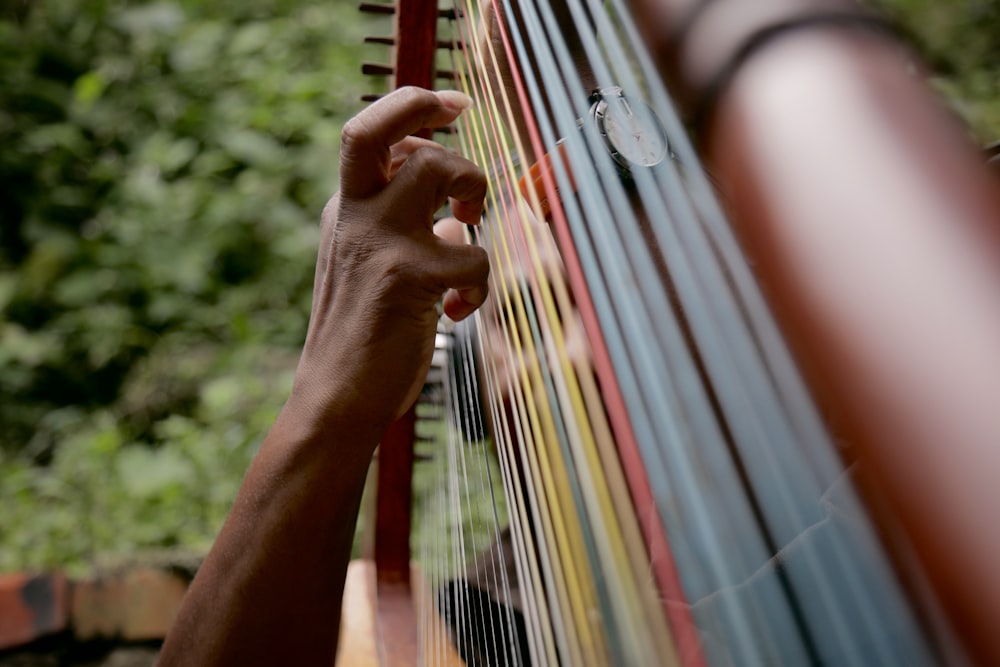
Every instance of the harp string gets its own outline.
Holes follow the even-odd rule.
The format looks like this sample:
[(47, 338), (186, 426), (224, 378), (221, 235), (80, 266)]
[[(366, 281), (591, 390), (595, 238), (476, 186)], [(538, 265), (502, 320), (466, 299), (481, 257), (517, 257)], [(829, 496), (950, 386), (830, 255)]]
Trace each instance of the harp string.
[[(535, 314), (530, 308), (524, 309), (523, 305), (515, 298), (514, 303), (518, 311), (518, 316), (521, 320), (522, 326), (523, 329), (524, 319), (527, 316), (529, 327), (535, 331), (534, 339), (538, 339), (538, 322), (533, 319)], [(537, 302), (539, 297), (538, 296), (539, 290), (545, 295), (547, 295), (548, 291), (543, 284), (540, 288), (537, 282), (533, 282), (531, 286), (532, 297), (525, 300), (530, 304)], [(542, 299), (546, 304), (546, 309), (548, 312), (548, 322), (559, 322), (558, 317), (553, 316), (553, 307), (549, 299), (543, 297)], [(570, 395), (576, 396), (575, 402), (577, 406), (576, 411), (581, 412), (579, 394), (579, 390), (575, 389)], [(556, 354), (552, 357), (561, 356), (561, 362), (564, 366), (568, 365), (568, 359), (565, 354), (561, 355)], [(533, 239), (529, 239), (530, 242), (527, 247), (531, 250), (533, 248), (535, 243)], [(544, 271), (540, 272), (537, 272), (533, 275), (540, 275), (544, 277), (546, 275)], [(538, 265), (537, 252), (535, 252), (534, 263)], [(509, 303), (506, 306), (509, 312), (512, 306)], [(568, 425), (572, 431), (573, 422), (568, 423)], [(522, 250), (525, 246), (522, 239), (521, 246)], [(549, 386), (547, 392), (551, 394), (551, 386)], [(542, 318), (543, 329), (546, 320)], [(544, 379), (547, 376), (544, 372), (541, 377)], [(561, 349), (557, 343), (556, 349)], [(519, 259), (518, 262), (523, 262), (523, 259)], [(545, 473), (544, 465), (542, 473)], [(565, 289), (562, 289), (563, 293), (565, 293)], [(548, 351), (551, 355), (552, 350)], [(554, 375), (558, 376), (558, 372)], [(593, 461), (591, 461), (591, 465), (593, 465)], [(617, 541), (612, 542), (617, 544)], [(544, 460), (541, 462), (544, 464)]]
[[(740, 552), (745, 553), (744, 562), (723, 558), (731, 532), (720, 532), (721, 522), (707, 519), (704, 512), (714, 513), (708, 503), (700, 502), (696, 473), (708, 467), (716, 477), (715, 488), (741, 492), (743, 471), (740, 465), (733, 467), (726, 455), (734, 437), (752, 438), (757, 432), (753, 414), (740, 402), (743, 385), (735, 378), (725, 349), (718, 344), (719, 323), (710, 321), (714, 295), (699, 292), (692, 271), (713, 263), (711, 256), (689, 261), (673, 237), (663, 234), (658, 238), (665, 265), (670, 267), (668, 277), (687, 318), (682, 322), (664, 294), (652, 289), (644, 291), (634, 306), (640, 318), (646, 311), (654, 317), (640, 325), (660, 334), (660, 350), (652, 349), (654, 367), (669, 369), (664, 378), (645, 378), (643, 396), (651, 398), (651, 403), (677, 405), (674, 414), (650, 412), (656, 432), (670, 434), (673, 448), (664, 450), (669, 456), (660, 459), (663, 479), (672, 480), (690, 505), (692, 498), (698, 503), (692, 520), (681, 532), (704, 531), (718, 579), (706, 587), (713, 591), (722, 582), (747, 577), (756, 563), (765, 562), (764, 555), (773, 550), (768, 536), (753, 516), (735, 518), (730, 524), (738, 532), (740, 525), (754, 528), (743, 532), (748, 543)], [(644, 253), (648, 240), (618, 228), (615, 235), (606, 234), (596, 248), (600, 251), (617, 236), (622, 236), (621, 251), (631, 260), (620, 265), (619, 271), (644, 264), (646, 273), (655, 260)], [(714, 379), (714, 397), (690, 379), (699, 377), (700, 370), (694, 366), (685, 336), (689, 327), (697, 342), (702, 364), (722, 370), (722, 377)], [(747, 625), (750, 609), (729, 609), (728, 613), (733, 633), (743, 644), (739, 651), (746, 654), (764, 633)], [(757, 600), (793, 627), (797, 622), (795, 608), (787, 611), (771, 598), (782, 596), (782, 582), (778, 581)], [(639, 173), (636, 183), (650, 218), (655, 222), (665, 215), (657, 208), (657, 190), (652, 190)], [(601, 180), (613, 186), (605, 192), (611, 205), (592, 197), (587, 207), (606, 205), (607, 214), (623, 206), (621, 192), (614, 188), (615, 181), (606, 176)], [(638, 82), (630, 81), (629, 71), (607, 74), (599, 60), (593, 64), (599, 78), (608, 76), (640, 90)], [(744, 513), (755, 505), (756, 497), (735, 498), (721, 504)], [(691, 457), (692, 471), (671, 475), (686, 455)], [(726, 429), (720, 428), (716, 399), (728, 410)], [(704, 463), (698, 457), (705, 450), (723, 455)], [(690, 572), (695, 562), (683, 558), (683, 571)], [(586, 51), (592, 50), (586, 30), (582, 36)], [(671, 377), (689, 378), (688, 382), (672, 383)], [(778, 496), (778, 506), (787, 505), (789, 499)], [(597, 150), (590, 145), (590, 159), (597, 159)], [(699, 451), (685, 452), (693, 443)], [(743, 418), (732, 423), (733, 415)], [(642, 284), (655, 284), (647, 279)]]
[[(536, 364), (528, 365), (529, 361), (543, 360), (536, 348), (539, 330), (532, 326), (534, 300), (529, 296), (527, 285), (512, 285), (506, 273), (500, 272), (499, 286), (494, 287), (495, 293), (504, 295), (502, 305), (508, 322), (516, 322), (520, 326), (512, 327), (514, 335), (506, 341), (515, 359), (511, 363), (522, 369), (522, 377), (517, 387), (511, 387), (519, 392), (520, 386), (527, 387), (527, 401), (520, 394), (515, 405), (520, 411), (522, 420), (527, 417), (529, 424), (537, 424), (540, 415), (549, 443), (553, 440), (555, 424), (548, 405), (535, 396), (537, 390), (544, 382), (542, 370)], [(549, 494), (548, 503), (552, 509), (550, 521), (546, 521), (548, 512), (540, 512), (538, 502), (533, 503), (534, 514), (541, 514), (550, 542), (553, 538), (564, 548), (573, 549), (573, 544), (566, 545), (573, 536), (567, 536), (561, 507), (557, 496)], [(555, 570), (563, 569), (570, 583), (564, 584), (557, 578), (557, 595), (565, 601), (570, 596), (569, 604), (579, 620), (583, 610), (579, 597), (572, 599), (572, 595), (581, 583), (572, 559), (561, 564), (555, 559)], [(527, 454), (525, 467), (536, 479), (543, 478), (543, 488), (553, 489), (552, 466), (543, 448), (537, 454), (529, 442), (521, 451)], [(492, 230), (491, 234), (495, 261), (499, 266), (515, 266), (527, 264), (523, 257), (524, 247), (523, 243), (512, 250), (512, 243)], [(563, 624), (564, 648), (569, 641), (570, 650), (578, 652), (574, 640), (574, 626)], [(545, 442), (538, 435), (538, 429), (534, 428), (534, 441)], [(508, 197), (499, 199), (502, 208), (506, 209)], [(508, 193), (513, 191), (509, 177), (506, 181)], [(506, 174), (512, 173), (512, 166), (508, 160)], [(584, 655), (590, 655), (591, 651), (583, 647)], [(523, 346), (521, 340), (521, 332), (525, 333)], [(525, 416), (522, 406), (526, 406), (528, 410)], [(538, 405), (543, 408), (538, 415)], [(526, 376), (530, 368), (531, 378)], [(559, 486), (564, 489), (565, 480)], [(538, 287), (536, 283), (534, 287), (536, 294)]]
[[(509, 305), (511, 304), (507, 304), (507, 306), (508, 310), (509, 310), (511, 306)], [(522, 353), (523, 355), (523, 352)]]
[[(612, 302), (611, 297), (606, 285), (602, 284), (594, 284), (595, 289), (592, 293), (598, 303), (598, 307), (608, 308)], [(565, 173), (562, 169), (562, 165), (557, 163), (556, 168), (557, 174), (561, 182), (559, 185), (565, 191), (567, 179)], [(565, 218), (562, 214), (561, 207), (557, 205), (554, 211), (557, 225), (561, 222), (565, 226)], [(589, 259), (587, 253), (589, 248), (582, 246), (584, 259)], [(533, 138), (535, 143), (539, 143), (536, 127)], [(553, 188), (550, 182), (547, 186), (551, 196)], [(594, 271), (590, 266), (586, 267), (587, 271), (593, 275)], [(625, 377), (625, 384), (628, 386), (629, 377)], [(524, 48), (522, 43), (521, 48), (522, 55), (524, 52)], [(591, 331), (598, 331), (600, 330), (592, 327)], [(638, 392), (631, 392), (634, 398)], [(612, 337), (612, 342), (615, 342), (616, 338)], [(620, 284), (629, 284), (627, 281)], [(644, 426), (640, 422), (639, 427)]]
[[(596, 323), (596, 314), (583, 280), (579, 261), (574, 253), (567, 253), (567, 270), (578, 292), (578, 302), (582, 319), (588, 323), (586, 327), (590, 336), (596, 343), (593, 347), (593, 361), (596, 369), (604, 378), (604, 396), (607, 401), (609, 415), (615, 423), (615, 431), (623, 460), (629, 473), (629, 484), (636, 500), (637, 513), (643, 518), (642, 525), (651, 545), (659, 545), (657, 557), (653, 559), (653, 567), (660, 589), (666, 593), (665, 602), (682, 599), (672, 562), (665, 548), (666, 542), (655, 507), (650, 500), (651, 495), (646, 478), (636, 458), (637, 448), (631, 426), (626, 417), (623, 400), (613, 379), (600, 327)], [(687, 617), (674, 606), (667, 608), (674, 610), (673, 619), (676, 626), (687, 626)], [(501, 23), (500, 29), (508, 59), (514, 61), (511, 44)], [(515, 67), (512, 72), (521, 102), (525, 100), (524, 88), (520, 81)], [(553, 190), (551, 173), (543, 172), (546, 189), (551, 198)], [(687, 656), (697, 655), (697, 647), (682, 637), (686, 644), (684, 652)], [(533, 143), (537, 146), (540, 142), (537, 129), (529, 124), (528, 130)], [(558, 204), (555, 209), (556, 224), (565, 227), (565, 219)], [(532, 190), (530, 200), (534, 211), (540, 210), (537, 196)], [(646, 551), (637, 548), (632, 554), (637, 558)], [(563, 239), (564, 246), (570, 246), (570, 240)], [(582, 377), (590, 377), (587, 372)]]
[[(511, 585), (507, 570), (503, 565), (504, 554), (502, 549), (490, 549), (491, 564), (495, 585), (500, 583), (504, 598), (510, 602), (502, 609), (506, 615), (506, 620), (508, 631), (503, 636), (503, 641), (497, 645), (497, 652), (501, 651), (504, 658), (503, 664), (517, 664), (518, 651), (517, 646), (518, 639), (514, 634), (515, 623), (512, 610), (513, 596)], [(493, 544), (498, 546), (503, 544), (500, 528), (501, 519), (496, 509), (497, 504), (492, 493), (493, 486), (490, 468), (486, 467), (486, 473), (490, 478), (481, 487), (482, 493), (490, 490), (493, 510), (492, 516)], [(468, 360), (463, 366), (467, 385), (470, 389), (474, 385), (475, 369), (471, 368), (471, 341), (465, 339), (464, 343), (467, 347), (464, 358)], [(489, 456), (485, 440), (480, 440), (480, 452), (484, 459)], [(470, 392), (466, 399), (471, 401), (475, 398)], [(477, 418), (479, 413), (474, 413)]]
[[(533, 302), (525, 282), (511, 284), (510, 280), (501, 276), (495, 289), (501, 300), (506, 322), (512, 325), (503, 329), (503, 341), (494, 339), (493, 343), (508, 344), (513, 354), (508, 366), (517, 370), (518, 379), (509, 378), (507, 391), (515, 390), (513, 418), (525, 425), (524, 434), (531, 434), (521, 443), (501, 442), (499, 446), (521, 453), (521, 465), (530, 478), (529, 488), (539, 489), (529, 515), (540, 520), (544, 542), (539, 549), (554, 556), (551, 560), (556, 596), (561, 602), (559, 609), (569, 617), (562, 621), (562, 631), (569, 650), (582, 660), (594, 661), (603, 642), (600, 630), (588, 631), (587, 610), (594, 607), (591, 572), (580, 572), (587, 559), (578, 557), (582, 550), (581, 522), (575, 513), (576, 506), (571, 497), (576, 489), (570, 487), (574, 479), (568, 475), (557, 441), (565, 434), (558, 432), (552, 404), (545, 400), (546, 387), (541, 364), (545, 361), (536, 342), (539, 335)], [(494, 254), (501, 264), (520, 268), (525, 263), (505, 235), (488, 232), (491, 237), (485, 242), (498, 249)]]
[[(749, 399), (750, 407), (741, 417), (752, 420), (744, 429), (727, 413), (736, 433), (759, 439), (742, 448), (747, 465), (763, 460), (773, 465), (753, 474), (755, 488), (788, 483), (782, 504), (774, 503), (764, 511), (782, 549), (798, 540), (799, 536), (828, 519), (821, 510), (808, 517), (798, 516), (797, 509), (827, 509), (832, 490), (843, 481), (830, 439), (817, 422), (815, 409), (808, 409), (801, 384), (784, 354), (766, 312), (758, 307), (747, 307), (747, 303), (761, 304), (752, 280), (726, 281), (721, 274), (728, 267), (721, 262), (698, 261), (690, 272), (698, 278), (715, 277), (719, 288), (706, 295), (695, 296), (681, 307), (686, 311), (693, 302), (725, 307), (727, 294), (742, 294), (745, 303), (717, 309), (729, 318), (703, 328), (702, 336), (715, 330), (729, 335), (730, 359), (735, 368), (748, 368), (739, 400)], [(828, 585), (825, 590), (812, 590), (809, 596), (802, 596), (803, 612), (810, 627), (827, 626), (833, 618), (838, 635), (823, 628), (822, 640), (848, 646), (863, 642), (877, 659), (890, 662), (894, 653), (886, 634), (877, 629), (879, 610), (868, 602), (873, 598), (885, 604), (881, 612), (905, 611), (891, 574), (867, 523), (855, 520), (851, 531), (823, 546), (823, 553), (818, 555), (816, 542), (798, 546), (805, 551), (812, 546), (807, 565), (798, 575), (792, 587), (805, 590), (809, 580)], [(876, 590), (867, 587), (873, 582), (862, 582), (854, 566), (860, 557), (879, 562), (866, 564), (866, 570), (881, 575), (875, 578)], [(716, 243), (732, 250), (736, 246), (726, 227), (716, 224)], [(839, 509), (860, 516), (854, 494), (845, 494), (838, 499)], [(651, 215), (654, 224), (669, 232), (674, 215)], [(729, 268), (747, 275), (744, 262), (730, 252)], [(741, 330), (734, 326), (737, 316), (749, 311), (752, 325)], [(680, 230), (701, 231), (697, 225), (675, 223)], [(662, 198), (664, 205), (685, 201), (681, 196)], [(661, 239), (660, 247), (669, 252), (678, 245)], [(723, 357), (714, 353), (702, 355), (717, 365)], [(770, 346), (770, 355), (763, 354), (759, 342), (764, 341)], [(789, 409), (784, 398), (790, 397), (797, 407)], [(668, 266), (674, 267), (678, 257), (667, 257)], [(772, 384), (769, 391), (758, 391), (769, 380)], [(673, 172), (665, 171), (654, 175), (670, 178)], [(748, 349), (747, 342), (758, 342), (758, 349)], [(727, 377), (714, 384), (729, 387)], [(817, 499), (813, 505), (801, 503), (803, 499)], [(765, 501), (773, 494), (756, 492)], [(702, 251), (702, 257), (710, 256), (710, 249)], [(773, 360), (780, 356), (782, 369)], [(771, 369), (760, 362), (771, 360)]]
[[(580, 376), (585, 379), (591, 377), (591, 374), (588, 372), (583, 372)], [(599, 415), (601, 411), (600, 410), (599, 405), (596, 410), (592, 410), (591, 414)], [(611, 538), (612, 539), (611, 544), (620, 544), (616, 536)], [(632, 553), (637, 554), (641, 554), (644, 550), (640, 548), (633, 551)], [(605, 536), (601, 536), (601, 543), (603, 544), (607, 543), (605, 540)], [(614, 590), (619, 591), (625, 590), (624, 588), (619, 586)], [(609, 460), (605, 463), (616, 463), (616, 461), (611, 461)], [(635, 640), (634, 638), (630, 638), (629, 641), (634, 642)], [(590, 465), (593, 466), (594, 462), (592, 458)], [(637, 568), (636, 571), (642, 571), (642, 568)], [(619, 610), (618, 614), (622, 614), (622, 610)], [(590, 451), (591, 455), (593, 455), (593, 450)], [(667, 635), (657, 635), (664, 637)], [(660, 651), (661, 655), (665, 652)], [(627, 523), (626, 521), (626, 525), (632, 525)], [(635, 644), (629, 644), (632, 645), (637, 645)], [(642, 644), (637, 644), (640, 646)]]
[[(560, 441), (566, 441), (567, 436), (570, 444), (574, 452), (578, 452), (582, 444), (579, 439), (580, 434), (573, 428), (576, 425), (574, 421), (568, 421), (563, 424), (567, 433), (560, 433)], [(529, 281), (531, 286), (532, 297), (524, 300), (526, 304), (538, 303), (538, 292), (541, 291), (543, 295), (547, 294), (544, 283), (545, 272), (540, 272), (532, 275), (532, 279), (536, 277), (542, 279), (537, 281), (533, 280)], [(589, 478), (588, 471), (577, 463), (576, 466), (576, 472), (579, 479), (579, 484), (583, 495), (587, 495), (589, 489), (592, 492), (594, 484), (593, 480)], [(543, 296), (543, 301), (550, 312), (550, 324), (558, 325), (558, 320), (551, 315), (552, 305)], [(565, 380), (565, 378), (560, 376), (558, 366), (551, 375), (543, 373), (541, 377), (553, 377), (557, 380)], [(545, 336), (546, 332), (543, 331), (541, 337), (538, 333), (533, 337), (543, 342), (546, 340)], [(554, 359), (559, 353), (551, 349), (547, 351), (547, 355)], [(535, 256), (533, 259), (536, 265), (538, 265), (537, 252), (532, 252)], [(529, 316), (529, 321), (532, 314), (532, 309), (526, 309)], [(556, 348), (561, 352), (565, 352), (565, 346)], [(568, 361), (565, 354), (561, 354), (563, 361)], [(529, 241), (527, 248), (532, 249), (533, 244)], [(545, 356), (539, 358), (544, 361)], [(546, 320), (540, 320), (544, 324)], [(551, 340), (551, 333), (548, 338)], [(571, 387), (570, 391), (576, 388)], [(557, 333), (555, 338), (559, 338)], [(579, 398), (578, 393), (575, 397)], [(593, 503), (592, 498), (589, 502)], [(534, 322), (530, 322), (534, 326)]]
[[(642, 50), (623, 2), (567, 2), (568, 27), (549, 6), (495, 0), (504, 52), (498, 54), (472, 20), (457, 27), (468, 47), (454, 69), (477, 103), (458, 136), (461, 151), (492, 170), (488, 219), (469, 237), (491, 253), (494, 311), (476, 315), (481, 370), (466, 362), (460, 371), (476, 393), (486, 394), (510, 524), (513, 557), (532, 664), (640, 664), (677, 658), (674, 637), (688, 664), (707, 662), (927, 664), (931, 655), (814, 408), (810, 401), (649, 58)], [(589, 111), (588, 92), (563, 31), (575, 34), (597, 83), (617, 85), (650, 101), (666, 125), (677, 160), (634, 174), (634, 190), (626, 191), (597, 136), (576, 127)], [(542, 156), (561, 139), (573, 172), (558, 158), (543, 178), (565, 267), (555, 272), (542, 261), (541, 206), (534, 192), (523, 198), (516, 184), (526, 165), (512, 156)], [(472, 514), (469, 498), (492, 487), (488, 474), (470, 483), (466, 444), (449, 437), (449, 513)], [(601, 404), (591, 370), (567, 355), (565, 330), (579, 308), (603, 390), (614, 387), (606, 407)], [(486, 545), (462, 529), (434, 587), (462, 576), (463, 561)], [(469, 640), (470, 591), (451, 598), (459, 643)], [(513, 594), (498, 557), (474, 583)], [(514, 63), (515, 98), (502, 85), (501, 58)], [(651, 606), (642, 588), (652, 569), (663, 599)], [(662, 567), (640, 561), (660, 542), (669, 548)], [(501, 516), (495, 510), (491, 526), (477, 529), (499, 544)], [(693, 648), (684, 628), (692, 618), (704, 640)], [(656, 519), (669, 540), (654, 541), (657, 530), (636, 517)], [(664, 611), (683, 605), (687, 611), (667, 613), (674, 635), (661, 627)], [(463, 16), (477, 17), (478, 8), (466, 1)], [(637, 451), (643, 474), (628, 464)], [(615, 391), (621, 391), (622, 410), (613, 407)]]
[[(545, 621), (546, 612), (543, 606), (540, 610), (533, 602), (534, 598), (543, 599), (541, 595), (529, 596), (528, 610), (529, 614), (537, 622), (528, 624), (533, 630), (531, 637), (531, 643), (532, 655), (538, 655), (539, 634), (538, 630), (547, 627), (548, 623), (542, 623), (538, 621)], [(530, 583), (539, 581), (536, 573), (532, 578), (525, 575), (525, 571), (532, 570), (533, 561), (529, 561), (525, 556), (523, 549), (517, 549), (518, 553), (517, 560), (518, 569), (520, 573), (519, 580)], [(520, 494), (520, 482), (511, 482), (511, 470), (517, 470), (519, 466), (511, 465), (509, 456), (502, 456), (501, 461), (508, 488), (514, 488)], [(555, 655), (551, 645), (551, 633), (542, 633), (547, 636), (549, 647), (546, 654), (550, 659), (554, 659)], [(494, 413), (494, 423), (503, 425), (506, 431), (507, 426), (498, 413)], [(531, 433), (521, 422), (514, 425), (523, 433)], [(490, 393), (497, 396), (500, 392), (494, 381), (494, 386), (489, 387)], [(530, 543), (530, 539), (515, 540), (515, 544)], [(514, 524), (515, 532), (524, 523), (523, 518), (521, 522)], [(508, 357), (513, 356), (518, 348), (514, 347), (508, 353)], [(522, 405), (524, 401), (524, 396), (517, 398)], [(476, 377), (475, 372), (469, 372), (470, 377)], [(505, 306), (509, 312), (511, 307), (508, 302)], [(517, 507), (523, 507), (523, 502), (518, 502)], [(507, 363), (512, 364), (517, 362), (508, 359)], [(497, 405), (494, 400), (491, 405)], [(471, 358), (470, 354), (465, 358)], [(518, 440), (524, 440), (523, 436)]]
[[(607, 292), (604, 292), (604, 296), (607, 297)], [(563, 187), (565, 192), (565, 185)], [(557, 166), (559, 166), (558, 164)], [(558, 211), (557, 212), (558, 214)]]

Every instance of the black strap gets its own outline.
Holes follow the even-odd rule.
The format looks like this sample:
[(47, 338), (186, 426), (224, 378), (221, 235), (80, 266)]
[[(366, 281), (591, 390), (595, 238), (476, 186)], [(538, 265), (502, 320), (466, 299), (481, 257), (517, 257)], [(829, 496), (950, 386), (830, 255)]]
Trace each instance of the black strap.
[(897, 41), (903, 41), (901, 33), (894, 25), (875, 15), (861, 12), (817, 12), (789, 18), (782, 21), (764, 26), (751, 33), (733, 53), (703, 89), (691, 117), (690, 124), (696, 136), (701, 137), (714, 113), (720, 97), (742, 67), (755, 55), (785, 36), (808, 29), (849, 28), (892, 37)]

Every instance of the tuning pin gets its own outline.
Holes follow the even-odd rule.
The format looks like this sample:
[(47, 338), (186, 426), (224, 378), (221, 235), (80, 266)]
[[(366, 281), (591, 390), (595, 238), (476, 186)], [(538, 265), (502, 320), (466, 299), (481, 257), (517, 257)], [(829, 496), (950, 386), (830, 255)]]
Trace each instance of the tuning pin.
[(395, 4), (391, 3), (378, 3), (362, 2), (359, 6), (359, 10), (364, 13), (369, 13), (383, 15), (393, 15), (396, 10)]
[(394, 74), (394, 68), (390, 66), (376, 63), (363, 63), (362, 68), (362, 73), (366, 75), (379, 76), (388, 76)]
[[(460, 40), (438, 40), (435, 47), (440, 50), (464, 50), (464, 42)], [(366, 36), (363, 41), (369, 44), (375, 44), (389, 46), (393, 46), (397, 43), (395, 37), (375, 36)]]
[[(460, 51), (464, 50), (464, 42), (460, 40), (438, 40), (435, 45), (438, 50), (456, 50)], [(391, 37), (368, 36), (363, 39), (365, 43), (391, 46), (395, 46), (396, 42), (395, 38)]]

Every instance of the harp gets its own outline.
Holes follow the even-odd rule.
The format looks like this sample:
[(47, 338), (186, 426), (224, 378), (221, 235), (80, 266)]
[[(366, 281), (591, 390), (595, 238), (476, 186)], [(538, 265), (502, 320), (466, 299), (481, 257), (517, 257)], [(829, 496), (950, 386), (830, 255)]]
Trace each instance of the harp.
[[(961, 654), (921, 564), (887, 535), (899, 530), (890, 513), (871, 512), (882, 500), (854, 479), (853, 452), (842, 447), (806, 384), (662, 81), (653, 2), (468, 2), (445, 6), (423, 0), (399, 0), (397, 6), (363, 5), (364, 10), (396, 14), (395, 68), (367, 67), (373, 73), (393, 72), (396, 85), (460, 88), (476, 98), (476, 106), (444, 141), (486, 168), (493, 184), (482, 229), (462, 232), (489, 250), (493, 264), (492, 303), (476, 316), (474, 334), (442, 331), (442, 376), (433, 388), (454, 406), (483, 401), (483, 412), (451, 408), (442, 448), (431, 455), (448, 463), (426, 514), (461, 535), (442, 546), (411, 554), (409, 540), (418, 407), (409, 413), (380, 444), (374, 538), (374, 633), (386, 664), (430, 663), (619, 665), (814, 664), (935, 664)], [(484, 517), (466, 518), (485, 497)], [(574, 341), (586, 341), (585, 352), (573, 355)], [(417, 608), (437, 619), (421, 620)]]

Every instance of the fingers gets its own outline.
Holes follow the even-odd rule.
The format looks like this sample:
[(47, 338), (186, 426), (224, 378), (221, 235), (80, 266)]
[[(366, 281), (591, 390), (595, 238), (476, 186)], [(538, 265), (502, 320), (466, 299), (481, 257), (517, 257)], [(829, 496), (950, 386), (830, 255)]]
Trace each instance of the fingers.
[(440, 244), (443, 252), (441, 265), (442, 273), (440, 277), (443, 283), (451, 288), (445, 293), (442, 303), (443, 310), (448, 317), (456, 322), (466, 318), (484, 303), (488, 295), (489, 262), (485, 250), (477, 246), (469, 245), (455, 245), (442, 240)]
[(465, 228), (462, 223), (457, 219), (453, 217), (448, 217), (442, 219), (435, 223), (434, 228), (434, 233), (441, 238), (453, 244), (466, 244)]
[(432, 149), (445, 150), (443, 146), (434, 141), (417, 137), (409, 136), (391, 146), (391, 161), (389, 173), (389, 179), (393, 178), (400, 168), (411, 155), (420, 148), (428, 148)]
[[(454, 289), (450, 289), (445, 295), (442, 303), (445, 314), (452, 320), (457, 322), (467, 317), (486, 301), (488, 294), (488, 264), (485, 273), (481, 275), (477, 273), (469, 274), (474, 279), (472, 284), (465, 284)], [(443, 240), (446, 245), (467, 246), (465, 227), (457, 218), (449, 217), (438, 221), (434, 226), (434, 233)], [(474, 255), (472, 261), (477, 262), (483, 261), (479, 257), (485, 257), (485, 253), (477, 253), (478, 257)], [(482, 267), (473, 267), (473, 271), (482, 271)]]
[[(447, 125), (472, 103), (466, 95), (451, 91), (433, 92), (415, 88), (397, 90), (354, 117), (344, 128), (341, 151), (341, 180), (339, 217), (333, 222), (341, 232), (338, 244), (349, 250), (353, 241), (383, 239), (378, 245), (391, 251), (378, 254), (399, 261), (398, 253), (406, 247), (406, 269), (402, 273), (407, 292), (419, 284), (430, 288), (430, 294), (446, 292), (444, 300), (445, 312), (455, 321), (465, 318), (486, 300), (489, 266), (485, 251), (478, 247), (448, 242), (432, 233), (433, 215), (450, 199), (457, 228), (463, 223), (478, 224), (487, 188), (485, 174), (471, 162), (431, 141), (410, 136), (419, 130)], [(422, 229), (427, 234), (412, 234)]]
[(483, 211), (483, 203), (487, 189), (485, 173), (471, 162), (446, 150), (421, 148), (409, 156), (396, 175), (387, 193), (398, 206), (405, 207), (412, 215), (397, 217), (412, 219), (413, 213), (431, 216), (450, 199), (453, 215), (464, 223), (478, 224)]
[(342, 134), (341, 159), (341, 192), (348, 197), (366, 198), (376, 193), (391, 180), (393, 163), (392, 146), (421, 130), (445, 126), (455, 120), (461, 112), (471, 105), (471, 99), (456, 91), (433, 92), (417, 88), (409, 87), (396, 90), (367, 108), (349, 121), (344, 127)]
[(443, 299), (442, 306), (445, 313), (453, 322), (458, 322), (468, 317), (484, 303), (488, 295), (488, 291), (485, 285), (481, 287), (458, 290), (453, 289), (448, 291)]

